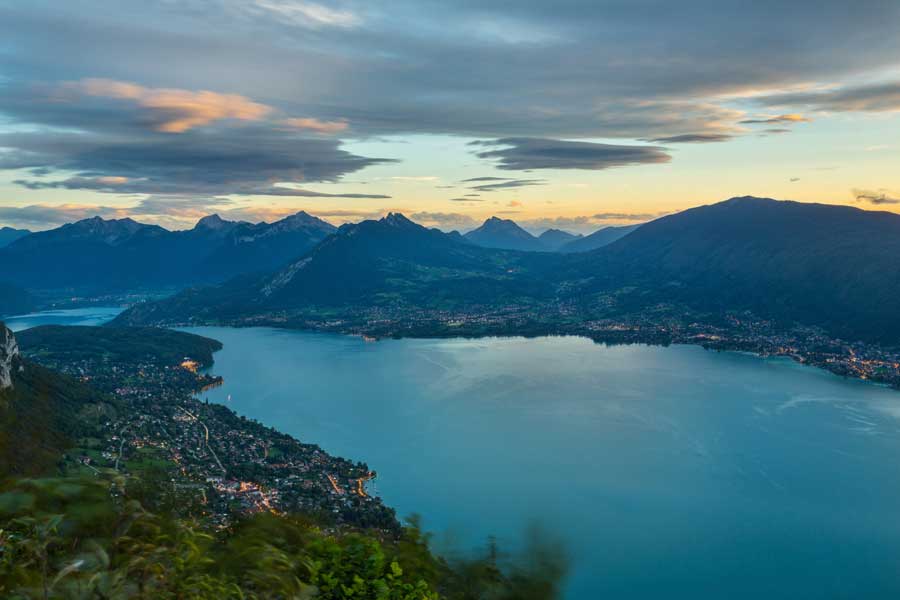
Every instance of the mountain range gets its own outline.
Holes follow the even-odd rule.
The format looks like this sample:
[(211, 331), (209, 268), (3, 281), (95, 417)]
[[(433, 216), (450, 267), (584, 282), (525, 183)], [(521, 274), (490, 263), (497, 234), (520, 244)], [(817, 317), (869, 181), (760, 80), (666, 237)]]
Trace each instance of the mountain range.
[(271, 271), (308, 250), (336, 229), (325, 221), (301, 212), (276, 222), (255, 224), (227, 221), (215, 215), (202, 218), (192, 230), (170, 231), (157, 226), (142, 224), (130, 219), (106, 220), (96, 217), (65, 225), (56, 229), (24, 235), (0, 250), (0, 264), (4, 265), (2, 278), (23, 288), (36, 289), (72, 289), (103, 292), (192, 285), (222, 281), (250, 271)]
[(538, 278), (522, 277), (522, 271), (544, 263), (544, 254), (483, 248), (469, 242), (458, 234), (426, 228), (397, 213), (390, 213), (382, 219), (344, 225), (308, 252), (268, 275), (240, 277), (217, 286), (187, 290), (163, 302), (139, 304), (118, 322), (132, 324), (141, 321), (152, 323), (175, 314), (188, 315), (198, 320), (236, 318), (252, 313), (285, 311), (313, 307), (325, 310), (338, 307), (370, 306), (412, 307), (423, 305), (453, 309), (472, 305), (487, 300), (492, 303), (511, 301), (523, 296), (546, 296), (550, 290)]
[(580, 253), (521, 252), (478, 247), (468, 238), (426, 229), (397, 214), (344, 227), (298, 259), (270, 275), (231, 281), (219, 287), (189, 291), (160, 302), (138, 305), (121, 316), (118, 323), (131, 324), (216, 320), (243, 322), (286, 320), (300, 314), (371, 315), (400, 311), (466, 311), (472, 314), (500, 314), (514, 307), (540, 318), (574, 320), (645, 311), (663, 304), (714, 314), (745, 309), (768, 319), (812, 325), (845, 337), (895, 343), (900, 335), (900, 315), (892, 308), (900, 287), (900, 215), (836, 206), (742, 197), (657, 219), (598, 249)]
[(468, 232), (463, 237), (467, 240), (482, 247), (535, 252), (560, 252), (569, 253), (590, 251), (607, 245), (626, 235), (640, 226), (640, 224), (628, 226), (606, 227), (586, 236), (551, 228), (536, 236), (527, 231), (512, 220), (490, 217), (478, 228)]
[[(302, 211), (272, 223), (253, 223), (228, 221), (215, 214), (200, 219), (191, 230), (170, 231), (156, 225), (143, 224), (129, 218), (117, 219), (89, 218), (46, 231), (32, 232), (5, 227), (0, 232), (0, 262), (5, 268), (0, 276), (9, 290), (7, 303), (0, 301), (0, 314), (9, 314), (2, 306), (12, 304), (13, 287), (17, 298), (22, 297), (22, 289), (46, 294), (76, 292), (82, 295), (172, 289), (220, 283), (239, 275), (271, 272), (301, 256), (338, 229), (325, 221)], [(627, 233), (633, 228), (605, 228), (587, 237), (549, 228), (537, 238), (512, 221), (491, 217), (480, 227), (462, 236), (450, 233), (456, 240), (487, 248), (537, 252), (577, 252), (599, 247)], [(622, 234), (609, 235), (614, 229)]]

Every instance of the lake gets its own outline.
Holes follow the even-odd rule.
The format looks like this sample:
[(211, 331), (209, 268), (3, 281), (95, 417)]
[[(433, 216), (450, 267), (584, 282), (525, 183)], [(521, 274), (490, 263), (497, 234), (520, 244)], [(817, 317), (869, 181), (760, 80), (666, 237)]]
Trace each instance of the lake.
[(470, 549), (495, 534), (503, 547), (514, 548), (529, 525), (537, 524), (561, 536), (573, 558), (567, 598), (853, 598), (896, 597), (900, 588), (900, 393), (783, 360), (707, 351), (697, 347), (602, 346), (580, 338), (445, 340), (388, 340), (370, 344), (354, 337), (260, 328), (197, 327), (189, 330), (224, 342), (212, 371), (225, 377), (225, 384), (204, 396), (338, 455), (365, 461), (379, 473), (373, 489), (402, 515), (419, 514), (442, 548)]
[(52, 310), (8, 317), (1, 320), (5, 322), (6, 326), (14, 332), (41, 325), (55, 324), (62, 325), (83, 325), (88, 326), (101, 325), (109, 321), (122, 312), (123, 308), (109, 307), (89, 307), (87, 308)]

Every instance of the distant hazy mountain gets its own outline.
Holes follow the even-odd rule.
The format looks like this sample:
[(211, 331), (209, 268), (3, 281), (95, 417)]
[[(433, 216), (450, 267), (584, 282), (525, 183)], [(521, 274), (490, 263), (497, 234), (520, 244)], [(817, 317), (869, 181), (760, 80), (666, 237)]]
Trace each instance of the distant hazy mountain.
[(471, 242), (483, 247), (527, 251), (543, 251), (548, 250), (543, 243), (536, 237), (522, 228), (512, 220), (491, 217), (485, 221), (482, 226), (465, 234), (464, 237)]
[(99, 216), (64, 225), (52, 230), (36, 232), (29, 236), (20, 239), (10, 244), (9, 248), (19, 252), (26, 251), (45, 251), (49, 248), (56, 247), (62, 247), (71, 248), (73, 244), (81, 244), (88, 245), (95, 244), (111, 247), (119, 246), (139, 234), (146, 238), (165, 234), (166, 230), (158, 226), (141, 224), (129, 218), (105, 220)]
[(548, 229), (537, 237), (544, 249), (552, 251), (556, 251), (567, 244), (571, 243), (582, 238), (582, 234), (574, 234), (558, 229)]
[(29, 230), (20, 229), (16, 229), (9, 227), (0, 227), (0, 248), (4, 247), (17, 240), (31, 233)]
[(242, 273), (271, 271), (305, 252), (335, 230), (333, 226), (304, 212), (276, 222), (255, 224), (226, 221), (215, 215), (203, 217), (192, 230), (170, 231), (157, 226), (141, 224), (130, 219), (108, 220), (96, 217), (23, 237), (0, 250), (0, 264), (4, 265), (4, 278), (23, 287), (38, 289), (71, 288), (94, 291), (108, 291), (202, 284), (222, 281)]
[(814, 324), (843, 337), (900, 344), (900, 313), (894, 309), (900, 293), (900, 215), (839, 206), (795, 203), (756, 198), (737, 198), (718, 204), (696, 208), (650, 222), (603, 248), (574, 254), (515, 252), (479, 247), (453, 236), (419, 226), (398, 215), (343, 227), (301, 258), (271, 276), (233, 281), (220, 287), (189, 291), (164, 302), (138, 306), (121, 318), (123, 323), (144, 324), (167, 320), (246, 318), (312, 308), (327, 311), (340, 307), (403, 306), (478, 311), (512, 305), (538, 307), (548, 301), (548, 315), (559, 302), (568, 302), (595, 318), (607, 314), (641, 313), (656, 306), (682, 307), (714, 314), (747, 310), (777, 322)]
[(612, 243), (637, 229), (641, 225), (620, 226), (615, 226), (605, 227), (591, 234), (570, 241), (558, 247), (558, 251), (566, 253), (583, 252), (597, 249)]

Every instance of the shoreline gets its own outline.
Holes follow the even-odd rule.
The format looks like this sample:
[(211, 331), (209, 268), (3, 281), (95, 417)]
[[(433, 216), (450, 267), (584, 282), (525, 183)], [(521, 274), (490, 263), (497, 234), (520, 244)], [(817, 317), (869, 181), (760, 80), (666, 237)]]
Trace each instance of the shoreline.
[(573, 337), (587, 339), (595, 343), (609, 346), (626, 345), (637, 345), (663, 347), (674, 345), (699, 347), (706, 351), (729, 352), (750, 355), (761, 359), (775, 358), (788, 360), (793, 364), (817, 369), (845, 379), (855, 380), (900, 391), (900, 378), (892, 379), (864, 376), (846, 372), (843, 363), (823, 361), (793, 351), (757, 350), (738, 343), (715, 340), (685, 339), (679, 336), (652, 334), (624, 335), (620, 332), (583, 331), (548, 328), (544, 331), (467, 333), (463, 331), (411, 331), (398, 334), (380, 335), (351, 329), (347, 330), (324, 327), (315, 327), (269, 323), (203, 323), (158, 325), (166, 328), (187, 329), (197, 327), (228, 327), (238, 329), (262, 327), (280, 330), (358, 337), (364, 344), (388, 340), (414, 339), (433, 340), (459, 339), (464, 340), (521, 338), (526, 340), (547, 337)]

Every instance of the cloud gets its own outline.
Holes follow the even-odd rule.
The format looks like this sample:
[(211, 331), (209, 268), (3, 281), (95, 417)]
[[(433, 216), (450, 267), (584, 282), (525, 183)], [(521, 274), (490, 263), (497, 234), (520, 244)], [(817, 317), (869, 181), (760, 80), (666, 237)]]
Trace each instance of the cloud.
[(130, 214), (122, 209), (112, 207), (71, 204), (51, 205), (35, 204), (21, 207), (0, 206), (0, 219), (4, 222), (38, 229), (42, 229), (96, 216), (107, 218), (120, 218)]
[[(393, 176), (388, 178), (395, 181), (423, 183), (424, 182), (431, 182), (438, 181), (440, 178), (437, 176)], [(443, 187), (442, 185), (437, 187)]]
[(252, 13), (263, 14), (267, 13), (271, 16), (287, 24), (313, 28), (324, 27), (338, 27), (347, 28), (354, 27), (360, 24), (361, 20), (357, 14), (348, 10), (338, 10), (316, 3), (299, 0), (250, 0), (246, 4), (246, 8)]
[(4, 84), (18, 89), (30, 81), (52, 81), (101, 75), (156, 86), (227, 90), (285, 111), (288, 107), (302, 109), (304, 117), (333, 120), (332, 114), (351, 119), (354, 131), (365, 135), (443, 133), (480, 138), (533, 137), (556, 139), (650, 139), (690, 133), (727, 133), (743, 115), (729, 107), (731, 98), (777, 93), (801, 82), (839, 82), (895, 66), (900, 44), (897, 38), (898, 11), (892, 2), (865, 0), (852, 12), (842, 0), (796, 0), (774, 20), (768, 3), (723, 4), (712, 0), (690, 0), (680, 12), (665, 2), (612, 3), (576, 1), (563, 3), (494, 1), (449, 3), (432, 0), (380, 2), (281, 0), (202, 0), (158, 2), (84, 0), (76, 3), (6, 2), (0, 10)]
[(492, 192), (518, 188), (535, 186), (546, 185), (548, 181), (541, 179), (516, 179), (492, 177), (485, 177), (481, 178), (476, 178), (466, 181), (477, 182), (491, 182), (468, 187), (468, 189), (480, 192)]
[(470, 143), (476, 146), (499, 147), (498, 149), (476, 152), (478, 157), (498, 161), (497, 168), (507, 170), (556, 169), (576, 169), (597, 170), (641, 164), (654, 164), (670, 162), (671, 158), (664, 148), (652, 146), (617, 145), (587, 142), (580, 142), (535, 138), (505, 138), (491, 141), (478, 141)]
[(885, 83), (853, 86), (847, 86), (830, 89), (774, 94), (759, 97), (755, 101), (770, 106), (805, 106), (812, 110), (832, 112), (889, 112), (900, 111), (900, 82)]
[(707, 143), (722, 142), (731, 140), (734, 136), (729, 134), (712, 133), (706, 134), (686, 134), (650, 139), (645, 141), (661, 143)]
[(772, 135), (779, 135), (791, 132), (793, 130), (786, 128), (768, 128), (763, 130), (758, 134), (760, 137), (764, 137)]
[(545, 217), (533, 219), (525, 219), (518, 221), (519, 225), (532, 232), (539, 233), (549, 229), (557, 229), (575, 232), (589, 232), (595, 230), (597, 227), (596, 223), (588, 216), (573, 216), (569, 217)]
[[(353, 130), (354, 140), (397, 139), (418, 134), (449, 134), (473, 139), (628, 140), (741, 135), (741, 122), (825, 110), (883, 110), (896, 105), (891, 85), (865, 88), (847, 84), (895, 69), (900, 49), (900, 12), (894, 2), (862, 0), (849, 11), (845, 0), (798, 0), (773, 12), (771, 3), (723, 3), (711, 0), (629, 2), (544, 2), (401, 0), (389, 3), (348, 0), (199, 0), (171, 2), (80, 0), (76, 2), (0, 2), (1, 73), (0, 108), (5, 140), (0, 162), (9, 169), (20, 167), (51, 179), (125, 177), (133, 188), (156, 194), (216, 195), (270, 189), (276, 181), (301, 185), (340, 181), (344, 175), (385, 161), (358, 155), (373, 144), (323, 146), (308, 140)], [(609, 158), (526, 157), (514, 147), (492, 159), (516, 169), (540, 159), (538, 168), (609, 168)], [(134, 85), (95, 96), (76, 89), (73, 102), (58, 93), (52, 102), (34, 90), (39, 81), (52, 90), (64, 82), (97, 79)], [(294, 118), (349, 125), (342, 131), (287, 127), (279, 121)], [(621, 159), (626, 165), (667, 162), (670, 152), (659, 148), (654, 155)], [(165, 137), (180, 138), (184, 149), (167, 147)], [(800, 82), (814, 87), (796, 94)], [(765, 114), (744, 113), (748, 105)], [(218, 96), (241, 98), (230, 104)], [(171, 160), (160, 156), (172, 148)]]
[[(274, 185), (280, 183), (338, 182), (344, 175), (393, 160), (362, 157), (343, 150), (337, 140), (305, 137), (262, 124), (200, 132), (189, 130), (177, 136), (131, 128), (128, 123), (117, 122), (111, 113), (106, 123), (79, 131), (53, 131), (43, 128), (0, 134), (0, 146), (8, 149), (0, 154), (0, 169), (28, 169), (38, 173), (39, 179), (18, 179), (16, 183), (30, 189), (87, 189), (109, 193), (200, 195), (249, 195), (372, 198), (383, 198), (382, 194), (325, 193)], [(48, 173), (62, 175), (63, 179), (47, 180)], [(77, 118), (77, 111), (73, 110), (73, 120)]]
[(603, 227), (613, 225), (621, 225), (646, 222), (667, 213), (624, 213), (608, 212), (590, 215), (547, 217), (532, 219), (524, 219), (518, 222), (523, 227), (535, 233), (539, 233), (549, 229), (561, 229), (567, 231), (586, 234), (591, 233)]
[(449, 199), (450, 202), (459, 202), (463, 203), (470, 202), (481, 202), (485, 201), (481, 198), (475, 197), (457, 197)]
[(176, 228), (181, 228), (192, 225), (200, 218), (215, 212), (219, 213), (224, 217), (233, 209), (229, 208), (235, 203), (230, 198), (210, 197), (203, 198), (166, 196), (141, 198), (136, 204), (125, 206), (118, 206), (66, 203), (57, 205), (45, 204), (35, 204), (19, 207), (9, 206), (0, 208), (0, 221), (24, 224), (37, 229), (44, 229), (92, 217), (114, 218), (137, 217), (141, 220)]
[[(33, 177), (19, 177), (15, 183), (29, 189), (91, 190), (99, 193), (209, 197), (222, 195), (341, 198), (388, 198), (387, 194), (308, 190), (297, 185), (340, 181), (342, 177), (371, 165), (388, 163), (394, 160), (358, 156), (342, 149), (338, 140), (306, 135), (302, 129), (284, 127), (282, 121), (270, 119), (273, 108), (238, 95), (149, 87), (108, 79), (86, 79), (61, 85), (31, 88), (30, 94), (10, 89), (0, 93), (0, 111), (28, 127), (0, 129), (0, 170), (27, 169)], [(111, 99), (112, 103), (96, 104), (96, 98)]]
[(333, 134), (341, 132), (348, 128), (348, 123), (345, 121), (324, 121), (313, 118), (290, 118), (280, 121), (284, 125), (298, 129), (311, 131), (323, 134)]
[(75, 82), (67, 82), (61, 85), (57, 97), (57, 101), (71, 101), (73, 96), (89, 96), (128, 100), (149, 111), (148, 119), (155, 130), (167, 133), (182, 133), (190, 129), (224, 119), (233, 119), (258, 122), (271, 112), (272, 108), (236, 94), (223, 94), (210, 91), (191, 91), (182, 89), (148, 88), (133, 83), (106, 79), (90, 78)]
[(668, 214), (664, 212), (660, 213), (635, 213), (613, 212), (604, 212), (593, 214), (590, 218), (596, 221), (642, 221), (652, 219)]
[(410, 215), (411, 219), (427, 227), (432, 227), (445, 230), (468, 229), (476, 227), (479, 223), (470, 216), (465, 214), (421, 211)]
[[(178, 195), (196, 193), (216, 193), (214, 189), (204, 190), (202, 186), (182, 189), (176, 186), (161, 190), (156, 184), (139, 181), (133, 181), (126, 177), (71, 177), (60, 181), (47, 181), (16, 179), (14, 183), (31, 190), (46, 190), (55, 189), (78, 190), (126, 194), (170, 194), (176, 197), (170, 201), (179, 202)], [(232, 188), (227, 193), (240, 196), (277, 196), (295, 198), (369, 198), (382, 199), (391, 197), (383, 194), (337, 193), (319, 192), (293, 187), (270, 185), (246, 185)]]
[(860, 189), (852, 189), (852, 195), (857, 202), (866, 202), (877, 205), (892, 204), (900, 204), (900, 194), (892, 192), (883, 188), (878, 190)]
[(806, 122), (811, 122), (811, 119), (797, 113), (790, 113), (773, 116), (761, 117), (739, 121), (739, 124), (770, 124), (789, 123), (787, 124)]

